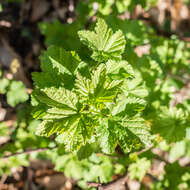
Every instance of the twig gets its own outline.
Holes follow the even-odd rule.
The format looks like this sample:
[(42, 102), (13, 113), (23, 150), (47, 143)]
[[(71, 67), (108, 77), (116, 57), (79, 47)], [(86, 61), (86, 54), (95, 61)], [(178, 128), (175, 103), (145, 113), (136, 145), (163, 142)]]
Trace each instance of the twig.
[(152, 143), (150, 146), (137, 152), (136, 154), (139, 155), (153, 148), (154, 145)]
[(101, 187), (103, 185), (101, 183), (97, 182), (87, 182), (87, 184), (89, 188), (94, 187)]
[(2, 157), (1, 158), (5, 159), (10, 157), (24, 154), (29, 154), (35, 152), (42, 152), (47, 150), (51, 150), (57, 148), (57, 146), (52, 148), (48, 147), (44, 148), (31, 149), (25, 150), (21, 152), (17, 152), (12, 154), (6, 155)]
[(177, 80), (179, 80), (186, 84), (189, 83), (189, 79), (187, 78), (182, 77), (171, 73), (172, 72), (167, 72), (167, 75)]
[(0, 184), (4, 184), (8, 176), (9, 175), (5, 174), (1, 177)]

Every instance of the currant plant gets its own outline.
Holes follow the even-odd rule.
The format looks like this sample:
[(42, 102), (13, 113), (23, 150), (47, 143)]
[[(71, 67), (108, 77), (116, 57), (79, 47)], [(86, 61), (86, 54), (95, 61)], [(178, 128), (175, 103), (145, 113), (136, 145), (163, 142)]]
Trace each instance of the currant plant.
[[(180, 91), (185, 84), (188, 77), (189, 59), (189, 50), (187, 44), (173, 36), (170, 39), (157, 36), (152, 29), (141, 22), (136, 20), (122, 20), (113, 16), (107, 16), (105, 21), (111, 26), (115, 33), (106, 27), (102, 27), (106, 24), (102, 19), (98, 20), (94, 31), (80, 31), (79, 36), (82, 43), (89, 47), (86, 49), (76, 37), (77, 51), (81, 57), (79, 65), (75, 72), (70, 79), (65, 77), (64, 81), (60, 83), (60, 79), (56, 84), (48, 82), (48, 88), (54, 86), (58, 89), (61, 85), (66, 89), (75, 93), (75, 97), (79, 96), (80, 104), (85, 104), (85, 112), (94, 127), (89, 139), (85, 143), (84, 139), (77, 150), (66, 146), (71, 144), (68, 138), (67, 131), (56, 131), (54, 136), (59, 143), (63, 143), (65, 148), (62, 147), (66, 152), (62, 154), (56, 153), (52, 158), (52, 152), (47, 155), (55, 165), (56, 170), (64, 172), (67, 176), (77, 179), (80, 186), (86, 189), (86, 181), (96, 181), (100, 177), (101, 182), (106, 182), (111, 180), (111, 176), (115, 174), (124, 174), (127, 170), (131, 179), (135, 179), (141, 182), (148, 171), (154, 159), (158, 159), (157, 155), (152, 152), (152, 148), (160, 148), (169, 155), (169, 159), (174, 161), (181, 158), (189, 155), (188, 147), (189, 143), (189, 139), (187, 133), (189, 126), (189, 121), (188, 102), (181, 104), (178, 103), (176, 107), (170, 105), (175, 98), (174, 89)], [(57, 32), (63, 35), (68, 36), (76, 33), (75, 23), (69, 28), (75, 32), (67, 34), (65, 33), (67, 25), (63, 25), (57, 22), (52, 23), (42, 23), (41, 28), (43, 33), (47, 38), (46, 44), (51, 47), (42, 55), (41, 61), (44, 66), (46, 61), (46, 63), (53, 65), (52, 57), (62, 65), (68, 65), (55, 56), (51, 49), (60, 49), (65, 48), (67, 50), (74, 49), (74, 44), (61, 43), (61, 37), (56, 36), (52, 28), (53, 26), (58, 28)], [(151, 189), (178, 188), (181, 186), (188, 187), (189, 179), (188, 169), (181, 167), (177, 162), (173, 164), (168, 163), (165, 168), (165, 173), (161, 173), (156, 183), (149, 188)], [(101, 67), (106, 69), (105, 74), (111, 82), (121, 81), (112, 99), (107, 101), (97, 100), (95, 95), (96, 90), (91, 90), (93, 76), (96, 72), (101, 73)], [(125, 48), (117, 47), (117, 52), (112, 46), (113, 42), (109, 39), (117, 39), (120, 33), (126, 44)], [(150, 49), (146, 53), (139, 57), (133, 50), (137, 47), (149, 45)], [(169, 171), (181, 168), (181, 174), (174, 176)], [(105, 156), (97, 157), (101, 153), (108, 155), (120, 156), (117, 158), (105, 158)], [(46, 121), (42, 118), (48, 114), (38, 109), (35, 111), (42, 115), (40, 119)], [(40, 101), (34, 96), (34, 104), (36, 101), (36, 108), (41, 105)], [(39, 127), (40, 132), (44, 133), (47, 127)], [(78, 172), (74, 174), (70, 170), (71, 166)], [(46, 73), (42, 69), (43, 73), (35, 73), (36, 77)], [(175, 184), (171, 178), (180, 178)], [(99, 31), (98, 26), (100, 22), (104, 23)], [(140, 131), (136, 133), (135, 130), (131, 131), (131, 126)], [(142, 150), (145, 152), (139, 155), (138, 150)], [(39, 88), (44, 88), (43, 85), (38, 84)], [(54, 129), (49, 125), (48, 130)], [(104, 32), (104, 28), (111, 33)], [(61, 128), (59, 124), (56, 130)], [(150, 148), (146, 151), (145, 146)], [(77, 24), (80, 30), (81, 25)], [(50, 122), (54, 123), (53, 118)], [(53, 68), (58, 70), (57, 66)], [(130, 124), (133, 119), (133, 125)], [(119, 27), (122, 32), (118, 31)], [(107, 39), (104, 43), (104, 38)], [(66, 82), (70, 80), (69, 84)], [(107, 169), (103, 166), (106, 165)]]
[(81, 42), (88, 46), (92, 53), (90, 63), (82, 61), (75, 51), (67, 52), (59, 47), (49, 47), (47, 51), (41, 56), (41, 73), (33, 73), (33, 77), (35, 88), (32, 94), (34, 109), (33, 116), (37, 119), (41, 119), (42, 123), (38, 126), (37, 135), (50, 136), (56, 133), (56, 140), (60, 143), (64, 143), (67, 151), (72, 152), (78, 151), (85, 146), (94, 143), (105, 153), (113, 154), (118, 146), (125, 153), (136, 150), (150, 145), (151, 141), (148, 127), (141, 116), (141, 113), (146, 103), (143, 99), (138, 98), (126, 91), (128, 81), (132, 81), (135, 76), (132, 68), (126, 61), (122, 59), (122, 53), (124, 52), (126, 43), (123, 33), (119, 30), (114, 33), (107, 25), (103, 19), (98, 19), (96, 24), (95, 31), (89, 31), (83, 30), (78, 32)]
[[(77, 184), (83, 189), (87, 189), (87, 182), (97, 182), (104, 183), (111, 182), (115, 177), (128, 175), (130, 179), (139, 181), (142, 189), (146, 188), (155, 190), (170, 189), (190, 189), (190, 170), (186, 165), (181, 165), (181, 158), (189, 158), (190, 154), (189, 149), (190, 142), (189, 129), (190, 124), (189, 115), (190, 106), (189, 97), (185, 90), (189, 81), (189, 64), (190, 56), (189, 45), (175, 36), (168, 38), (158, 36), (152, 29), (139, 20), (121, 19), (119, 14), (127, 11), (131, 12), (138, 3), (146, 9), (155, 0), (131, 1), (98, 1), (91, 0), (87, 1), (79, 1), (76, 10), (76, 20), (70, 24), (62, 24), (57, 20), (52, 23), (40, 23), (40, 29), (45, 38), (45, 43), (48, 48), (40, 57), (42, 71), (33, 73), (34, 89), (31, 96), (33, 108), (32, 113), (34, 120), (31, 116), (31, 107), (27, 105), (19, 105), (18, 121), (12, 126), (8, 127), (6, 122), (0, 123), (0, 138), (8, 139), (8, 143), (1, 145), (0, 156), (4, 158), (0, 160), (0, 174), (10, 173), (11, 167), (29, 166), (29, 157), (24, 151), (39, 149), (44, 151), (30, 152), (30, 160), (39, 159), (49, 159), (55, 166), (55, 170), (62, 172), (68, 177), (77, 180)], [(7, 94), (10, 90), (12, 98), (18, 90), (10, 86), (16, 81), (10, 81), (1, 76), (0, 81), (0, 94)], [(159, 174), (152, 172), (157, 165), (163, 165), (163, 170)], [(135, 52), (140, 48), (145, 48), (149, 49), (140, 55)], [(149, 176), (151, 176), (152, 186), (144, 182)], [(105, 21), (99, 17), (95, 25), (92, 21), (96, 16), (104, 17)], [(185, 100), (178, 100), (181, 94), (185, 94)], [(24, 88), (19, 88), (19, 94), (24, 95)], [(19, 99), (17, 102), (13, 101), (15, 105), (23, 101)], [(14, 156), (18, 152), (23, 154)], [(86, 28), (90, 30), (81, 30)]]

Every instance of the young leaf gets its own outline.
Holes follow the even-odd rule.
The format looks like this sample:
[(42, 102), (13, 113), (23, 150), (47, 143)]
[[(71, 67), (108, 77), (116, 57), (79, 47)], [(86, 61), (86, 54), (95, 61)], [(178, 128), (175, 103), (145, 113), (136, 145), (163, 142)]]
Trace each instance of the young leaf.
[(92, 72), (91, 79), (91, 80), (85, 78), (78, 74), (77, 77), (75, 85), (77, 89), (76, 90), (78, 93), (91, 99), (91, 101), (100, 102), (112, 102), (114, 98), (115, 98), (119, 88), (120, 87), (122, 82), (121, 80), (113, 81), (109, 81), (109, 79), (106, 75), (106, 69), (105, 65), (101, 64), (100, 64), (96, 70)]
[(110, 78), (114, 80), (118, 80), (125, 79), (130, 77), (134, 77), (134, 72), (132, 67), (125, 61), (118, 61), (108, 60), (107, 64), (106, 62), (107, 69), (107, 73), (109, 77), (110, 75)]
[[(78, 32), (81, 38), (93, 51), (93, 57), (97, 64), (92, 64), (84, 63), (74, 52), (67, 52), (61, 48), (57, 47), (51, 47), (45, 52), (41, 58), (41, 62), (42, 73), (35, 73), (33, 76), (36, 88), (32, 93), (34, 109), (33, 114), (35, 118), (43, 120), (37, 131), (37, 134), (47, 136), (54, 134), (58, 135), (57, 141), (64, 144), (67, 151), (77, 151), (88, 143), (99, 142), (101, 147), (104, 152), (114, 152), (116, 146), (118, 145), (126, 152), (143, 147), (149, 144), (149, 133), (147, 128), (144, 124), (142, 120), (131, 117), (142, 111), (144, 107), (144, 101), (140, 99), (129, 97), (121, 88), (128, 77), (134, 78), (134, 74), (131, 66), (125, 61), (121, 60), (121, 55), (125, 47), (125, 40), (120, 30), (114, 34), (102, 19), (98, 19), (95, 32), (85, 31)], [(81, 70), (85, 71), (87, 65), (88, 75)], [(106, 63), (100, 63), (103, 59)]]
[(122, 94), (123, 95), (119, 95), (116, 101), (116, 107), (115, 105), (112, 111), (112, 115), (123, 116), (127, 115), (126, 114), (130, 116), (134, 116), (135, 115), (143, 110), (146, 104), (146, 102), (142, 99), (137, 98), (133, 97), (126, 97), (126, 96)]
[(101, 62), (106, 61), (109, 59), (114, 59), (119, 60), (121, 59), (121, 55), (124, 51), (125, 47), (125, 38), (122, 32), (119, 30), (115, 33), (113, 35), (113, 31), (109, 28), (108, 27), (104, 20), (99, 18), (98, 20), (95, 28), (95, 32), (91, 31), (79, 31), (78, 33), (80, 38), (82, 42), (86, 45), (93, 51), (92, 58), (96, 61)]

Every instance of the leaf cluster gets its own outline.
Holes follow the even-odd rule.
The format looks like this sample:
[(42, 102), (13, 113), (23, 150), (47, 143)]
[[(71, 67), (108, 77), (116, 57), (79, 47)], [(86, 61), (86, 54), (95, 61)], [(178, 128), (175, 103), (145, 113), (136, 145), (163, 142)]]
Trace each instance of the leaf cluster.
[(34, 117), (43, 120), (37, 131), (38, 135), (50, 136), (56, 134), (58, 143), (64, 143), (67, 151), (77, 151), (89, 144), (94, 143), (105, 153), (114, 153), (117, 145), (126, 153), (133, 150), (137, 150), (150, 144), (150, 139), (149, 128), (144, 122), (140, 115), (146, 104), (144, 100), (129, 93), (127, 89), (128, 82), (132, 80), (135, 76), (132, 68), (126, 61), (122, 60), (122, 54), (125, 49), (125, 38), (122, 32), (119, 30), (114, 33), (107, 25), (103, 19), (98, 19), (95, 29), (95, 31), (79, 31), (79, 35), (81, 42), (88, 46), (92, 54), (89, 62), (82, 61), (76, 53), (72, 51), (68, 52), (62, 48), (55, 46), (49, 48), (41, 57), (41, 73), (33, 73), (33, 79), (36, 87), (32, 95), (34, 107)]

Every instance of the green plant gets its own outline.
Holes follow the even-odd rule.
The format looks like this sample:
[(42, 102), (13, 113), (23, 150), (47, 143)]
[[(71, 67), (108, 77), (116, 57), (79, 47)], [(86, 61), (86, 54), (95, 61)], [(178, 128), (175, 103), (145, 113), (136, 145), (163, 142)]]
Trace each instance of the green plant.
[[(157, 155), (150, 155), (150, 150), (134, 159), (127, 157), (128, 153), (136, 152), (150, 146), (152, 140), (153, 147), (160, 146), (157, 141), (169, 143), (179, 141), (185, 138), (186, 134), (186, 130), (189, 126), (189, 113), (181, 109), (168, 108), (173, 96), (170, 88), (176, 83), (178, 90), (182, 87), (180, 79), (184, 68), (188, 66), (189, 51), (182, 51), (185, 44), (174, 37), (170, 40), (164, 39), (160, 39), (149, 29), (144, 25), (135, 21), (123, 21), (110, 16), (106, 19), (114, 29), (115, 33), (111, 31), (102, 19), (98, 20), (94, 31), (79, 31), (79, 36), (82, 42), (89, 47), (92, 53), (89, 57), (89, 50), (86, 53), (84, 62), (73, 52), (67, 52), (63, 49), (57, 46), (49, 47), (47, 51), (41, 56), (41, 64), (42, 72), (32, 74), (37, 89), (33, 92), (34, 117), (44, 120), (39, 127), (38, 134), (49, 136), (56, 132), (56, 136), (55, 140), (59, 143), (63, 143), (66, 151), (69, 155), (76, 154), (79, 160), (84, 159), (89, 162), (92, 155), (99, 153), (118, 156), (122, 152), (124, 161), (120, 162), (120, 157), (115, 165), (121, 169), (119, 170), (112, 168), (110, 175), (118, 172), (122, 173), (126, 170), (125, 165), (129, 163), (129, 172), (132, 179), (137, 179), (142, 180), (150, 166), (151, 160)], [(140, 58), (135, 55), (133, 47), (144, 43), (150, 43), (151, 47), (149, 52)], [(160, 188), (159, 183), (164, 187), (170, 187), (171, 179), (168, 178), (169, 181), (160, 180), (157, 184), (151, 188)], [(84, 185), (84, 180), (89, 178), (82, 175), (76, 176), (69, 174), (67, 175), (77, 178)], [(124, 29), (126, 25), (137, 27), (142, 30), (141, 35), (131, 31), (136, 31), (131, 27)], [(56, 164), (58, 169), (66, 164), (58, 164), (57, 159), (53, 159)], [(175, 65), (170, 66), (173, 56), (176, 56)], [(107, 89), (107, 85), (115, 84), (113, 90)], [(75, 157), (76, 167), (83, 163), (83, 160), (78, 162)], [(165, 48), (165, 54), (160, 54), (159, 48)], [(122, 30), (122, 32), (115, 30), (116, 23)], [(102, 181), (106, 181), (103, 174), (98, 174)], [(47, 79), (43, 81), (50, 81), (46, 84), (42, 83), (43, 76)], [(159, 136), (154, 142), (155, 134), (159, 134)], [(168, 134), (168, 124), (172, 128)], [(127, 63), (126, 59), (132, 64), (133, 68)], [(72, 63), (72, 71), (70, 70), (69, 63)], [(97, 181), (97, 177), (89, 179)], [(61, 170), (67, 172), (67, 167)], [(180, 175), (185, 174), (186, 170), (184, 170)], [(179, 184), (184, 182), (179, 179)], [(125, 47), (125, 41), (127, 41), (127, 47)], [(55, 81), (51, 81), (52, 75)], [(160, 77), (160, 83), (156, 82)], [(170, 48), (168, 53), (167, 45)], [(113, 159), (110, 159), (113, 165)], [(140, 166), (141, 170), (137, 171)], [(166, 78), (167, 73), (170, 73)], [(185, 152), (182, 153), (183, 157)]]
[(57, 141), (65, 144), (66, 150), (71, 151), (76, 151), (95, 142), (105, 153), (114, 153), (117, 146), (119, 145), (125, 153), (146, 146), (150, 144), (150, 139), (149, 128), (145, 125), (144, 120), (140, 116), (140, 112), (144, 109), (145, 101), (130, 94), (126, 89), (128, 84), (128, 80), (133, 80), (134, 74), (132, 67), (126, 61), (122, 60), (122, 54), (125, 48), (125, 38), (121, 31), (114, 33), (106, 24), (103, 19), (99, 19), (96, 24), (95, 31), (81, 31), (78, 33), (82, 42), (87, 45), (92, 52), (91, 56), (93, 63), (87, 63), (81, 60), (75, 52), (67, 52), (63, 49), (55, 46), (48, 49), (41, 58), (41, 63), (42, 73), (33, 73), (33, 78), (36, 87), (32, 94), (34, 109), (34, 117), (43, 120), (36, 134), (49, 136), (55, 133), (58, 134)]
[[(189, 116), (190, 107), (188, 94), (184, 94), (188, 88), (189, 78), (189, 63), (190, 53), (188, 44), (174, 36), (168, 38), (158, 36), (153, 29), (138, 20), (123, 20), (115, 16), (127, 10), (132, 11), (137, 3), (146, 9), (153, 1), (92, 1), (88, 4), (81, 0), (76, 9), (77, 20), (70, 24), (61, 24), (58, 20), (51, 23), (41, 23), (40, 28), (45, 38), (45, 42), (48, 48), (42, 54), (40, 58), (42, 72), (34, 72), (32, 76), (35, 87), (31, 96), (33, 108), (28, 105), (23, 105), (18, 114), (18, 119), (10, 129), (3, 121), (0, 126), (0, 136), (12, 139), (0, 149), (1, 158), (0, 162), (1, 168), (0, 173), (10, 172), (10, 167), (29, 164), (27, 150), (30, 149), (30, 159), (49, 159), (55, 166), (55, 170), (63, 172), (67, 177), (71, 177), (77, 180), (79, 186), (83, 189), (87, 189), (87, 182), (107, 183), (118, 177), (127, 175), (130, 179), (138, 180), (142, 189), (189, 189), (190, 181), (188, 163), (182, 166), (181, 158), (190, 157), (189, 148), (190, 143), (189, 132), (190, 123)], [(11, 88), (10, 83), (16, 82), (1, 78), (0, 92), (6, 94)], [(163, 171), (156, 174), (152, 171), (155, 165), (155, 161), (163, 165)], [(105, 17), (97, 19), (96, 25), (88, 19), (96, 15)], [(149, 48), (139, 56), (136, 52), (138, 48)], [(144, 184), (145, 176), (151, 178), (151, 185)], [(93, 10), (94, 3), (98, 3), (98, 10)], [(90, 30), (82, 30), (85, 26)], [(177, 99), (180, 93), (181, 100)], [(19, 92), (24, 95), (24, 90)], [(113, 16), (107, 16), (113, 12)]]
[[(20, 103), (22, 103), (28, 100), (29, 96), (28, 95), (24, 84), (22, 83), (24, 82), (14, 80), (10, 80), (5, 77), (3, 77), (3, 73), (1, 70), (0, 79), (0, 94), (6, 94), (7, 102), (9, 105), (13, 107)], [(17, 94), (16, 96), (14, 95)]]

